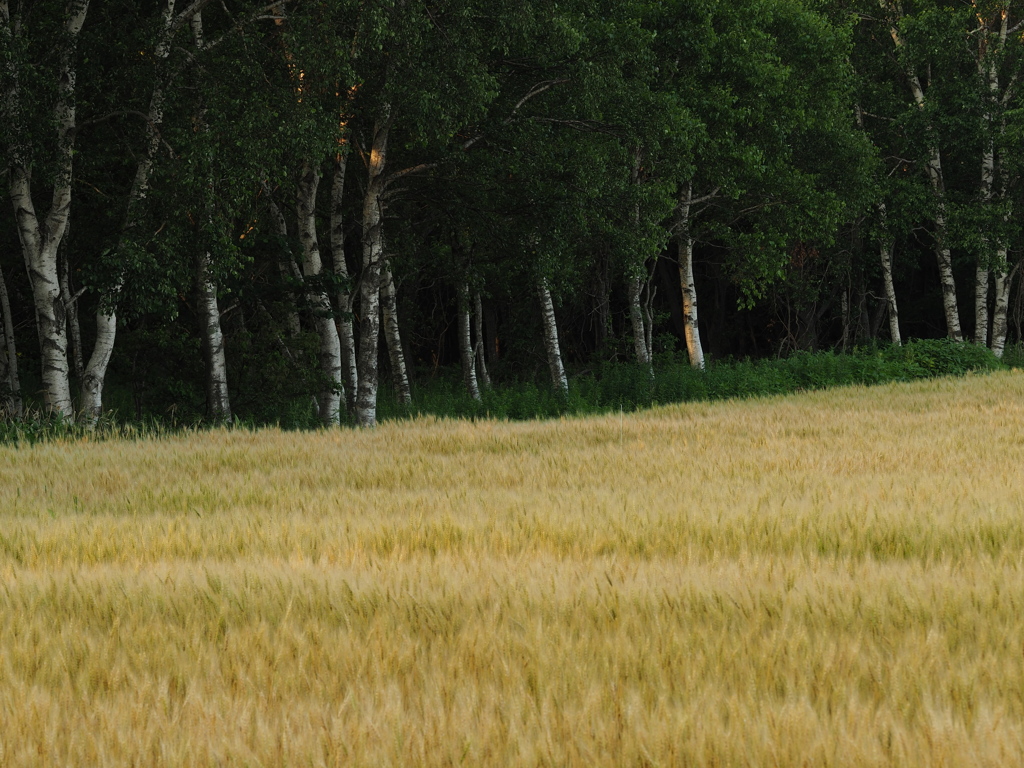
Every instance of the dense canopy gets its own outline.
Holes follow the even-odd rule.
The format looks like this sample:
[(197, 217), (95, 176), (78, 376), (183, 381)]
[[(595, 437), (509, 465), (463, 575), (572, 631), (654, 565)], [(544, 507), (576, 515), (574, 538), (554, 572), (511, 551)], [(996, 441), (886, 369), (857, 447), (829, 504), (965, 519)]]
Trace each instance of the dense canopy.
[(407, 403), (418, 381), (456, 369), (474, 399), (494, 381), (539, 381), (567, 393), (574, 373), (626, 361), (657, 375), (660, 360), (775, 356), (792, 352), (947, 336), (1002, 352), (1021, 337), (1022, 300), (1015, 283), (1024, 235), (1019, 218), (1024, 131), (1020, 93), (1024, 29), (1012, 3), (867, 0), (407, 0), (132, 0), (0, 0), (0, 144), (10, 205), (0, 207), (0, 395), (7, 418), (21, 418), (29, 407), (89, 425), (112, 407), (127, 416), (242, 418), (293, 424), (376, 423), (379, 384)]

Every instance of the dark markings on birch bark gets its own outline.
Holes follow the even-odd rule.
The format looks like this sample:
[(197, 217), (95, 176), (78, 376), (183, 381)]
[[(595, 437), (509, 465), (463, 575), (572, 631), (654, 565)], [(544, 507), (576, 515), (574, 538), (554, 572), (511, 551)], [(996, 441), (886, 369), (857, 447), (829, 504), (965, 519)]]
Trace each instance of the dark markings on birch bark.
[(883, 280), (887, 306), (887, 310), (891, 341), (894, 345), (899, 346), (903, 343), (899, 326), (899, 315), (892, 270), (892, 260), (893, 240), (887, 237), (881, 244), (880, 255), (883, 273)]
[(459, 287), (458, 316), (458, 336), (459, 348), (464, 384), (470, 397), (478, 403), (481, 399), (480, 391), (476, 371), (472, 338), (471, 307), (470, 292), (468, 282), (464, 282)]
[(224, 339), (221, 326), (216, 285), (210, 274), (210, 254), (202, 250), (197, 260), (197, 290), (199, 302), (200, 326), (207, 372), (207, 406), (208, 416), (215, 421), (231, 422), (232, 418), (229, 394)]
[(703, 369), (705, 365), (704, 355), (699, 330), (697, 300), (693, 268), (693, 240), (690, 228), (692, 201), (692, 185), (688, 183), (684, 188), (677, 206), (675, 227), (679, 264), (679, 272), (682, 296), (682, 309), (685, 338), (691, 367)]
[(312, 311), (315, 325), (320, 341), (320, 352), (319, 357), (323, 386), (318, 399), (320, 420), (326, 426), (339, 424), (343, 389), (341, 378), (341, 347), (328, 294), (315, 279), (323, 272), (316, 226), (316, 201), (320, 178), (319, 165), (312, 162), (304, 162), (297, 187), (297, 212), (300, 241), (303, 253), (303, 271), (306, 284), (306, 297)]
[(479, 382), (489, 390), (492, 386), (486, 363), (484, 327), (484, 316), (481, 293), (477, 291), (474, 295), (474, 332), (475, 336), (474, 351), (474, 358), (476, 363)]
[(360, 280), (360, 307), (359, 338), (357, 350), (358, 388), (355, 410), (355, 421), (358, 426), (371, 427), (376, 425), (376, 407), (378, 383), (378, 350), (380, 327), (380, 297), (383, 242), (382, 222), (383, 216), (383, 177), (386, 167), (388, 136), (390, 128), (390, 106), (383, 105), (381, 118), (375, 123), (373, 140), (368, 159), (368, 184), (364, 199), (362, 217), (362, 272)]
[(537, 283), (538, 296), (540, 301), (544, 334), (544, 343), (553, 385), (556, 390), (564, 394), (568, 394), (568, 384), (560, 350), (557, 325), (553, 302), (546, 280), (542, 278)]
[(397, 308), (397, 292), (389, 260), (385, 258), (383, 262), (383, 272), (381, 282), (381, 307), (385, 336), (396, 394), (400, 403), (410, 405), (412, 401), (410, 384), (406, 366), (404, 351), (402, 346)]

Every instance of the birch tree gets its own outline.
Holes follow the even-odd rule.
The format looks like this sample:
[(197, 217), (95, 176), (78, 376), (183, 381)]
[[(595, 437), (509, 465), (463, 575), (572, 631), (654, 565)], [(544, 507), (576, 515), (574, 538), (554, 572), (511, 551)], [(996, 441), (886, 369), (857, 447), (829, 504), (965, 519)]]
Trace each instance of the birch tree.
[(26, 104), (26, 62), (23, 56), (29, 46), (24, 37), (32, 31), (24, 27), (20, 4), (12, 11), (8, 0), (0, 2), (0, 33), (7, 51), (5, 113), (10, 129), (7, 151), (10, 198), (13, 206), (24, 259), (32, 287), (42, 364), (42, 391), (45, 411), (72, 421), (74, 416), (68, 369), (66, 310), (58, 272), (58, 250), (70, 217), (77, 107), (76, 94), (78, 40), (89, 9), (89, 0), (75, 0), (69, 3), (62, 14), (55, 42), (56, 70), (49, 74), (55, 86), (52, 118), (53, 134), (41, 138), (52, 157), (52, 189), (47, 211), (37, 213), (33, 193), (33, 173), (39, 163), (39, 149), (32, 144), (34, 132), (27, 123)]
[(915, 106), (921, 116), (926, 145), (924, 163), (927, 176), (933, 194), (935, 251), (939, 272), (944, 312), (948, 336), (958, 342), (963, 338), (957, 301), (951, 251), (947, 194), (939, 132), (932, 118), (933, 109), (912, 52), (908, 47), (901, 25), (905, 24), (908, 18), (901, 2), (890, 0), (879, 0), (880, 6), (887, 19), (888, 32), (908, 90)]
[(321, 281), (322, 265), (316, 225), (316, 201), (320, 178), (319, 165), (308, 161), (302, 167), (297, 187), (297, 211), (299, 238), (303, 253), (303, 277), (306, 283), (306, 294), (320, 340), (320, 364), (324, 385), (318, 399), (321, 422), (327, 426), (340, 424), (340, 404), (344, 398), (343, 384), (341, 377), (342, 369), (341, 346), (333, 311), (328, 294)]
[(189, 23), (209, 0), (188, 3), (186, 8), (176, 14), (176, 0), (168, 0), (161, 15), (158, 37), (152, 49), (155, 66), (151, 76), (152, 82), (145, 118), (143, 145), (126, 199), (122, 223), (113, 252), (115, 266), (115, 281), (100, 301), (96, 314), (96, 334), (94, 346), (81, 380), (80, 418), (87, 424), (94, 424), (102, 412), (103, 392), (107, 371), (114, 348), (117, 330), (117, 304), (120, 296), (122, 279), (117, 272), (132, 239), (136, 237), (142, 220), (142, 208), (148, 195), (152, 170), (160, 144), (160, 130), (164, 120), (164, 104), (167, 91), (175, 75), (166, 68), (172, 40), (176, 32)]
[(343, 145), (336, 156), (334, 166), (331, 199), (330, 227), (331, 247), (334, 271), (339, 283), (337, 299), (339, 312), (338, 329), (342, 355), (342, 371), (347, 410), (353, 413), (358, 385), (358, 372), (354, 328), (354, 297), (346, 258), (345, 239), (344, 192), (348, 157), (347, 146)]

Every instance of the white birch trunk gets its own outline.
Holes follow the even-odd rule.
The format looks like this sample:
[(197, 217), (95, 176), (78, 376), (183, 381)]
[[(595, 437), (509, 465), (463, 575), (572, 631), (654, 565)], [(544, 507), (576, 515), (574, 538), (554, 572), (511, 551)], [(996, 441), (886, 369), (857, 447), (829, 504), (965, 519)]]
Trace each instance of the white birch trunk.
[[(984, 232), (981, 239), (985, 251), (978, 255), (978, 263), (976, 267), (974, 292), (975, 300), (975, 318), (974, 343), (981, 346), (988, 345), (989, 317), (988, 301), (990, 274), (990, 255), (987, 251), (990, 245), (990, 239)], [(993, 189), (995, 181), (995, 149), (994, 140), (990, 132), (982, 156), (980, 190), (981, 203), (989, 206), (993, 200)], [(991, 123), (991, 114), (986, 114), (985, 119), (986, 123)]]
[(459, 347), (464, 383), (471, 398), (477, 402), (482, 401), (476, 371), (471, 330), (470, 292), (468, 282), (460, 286), (458, 308), (458, 331)]
[(980, 263), (976, 268), (974, 292), (975, 302), (975, 328), (973, 342), (980, 346), (988, 346), (989, 319), (988, 302), (990, 271)]
[(891, 339), (892, 343), (896, 346), (902, 346), (902, 339), (899, 324), (898, 308), (893, 279), (892, 264), (892, 257), (895, 239), (890, 235), (887, 224), (887, 210), (885, 202), (878, 204), (878, 208), (882, 234), (879, 242), (881, 263), (883, 276), (883, 284), (886, 297), (888, 319)]
[[(642, 295), (644, 283), (639, 273), (627, 275), (627, 291), (628, 295), (630, 320), (634, 338), (634, 350), (638, 365), (646, 366), (653, 378), (650, 318), (645, 312), (642, 302)], [(640, 182), (640, 171), (642, 160), (642, 152), (638, 148), (634, 153), (634, 159), (631, 175), (631, 183), (638, 186)], [(638, 202), (634, 207), (633, 214), (633, 223), (638, 229), (640, 222), (640, 207)]]
[[(996, 270), (995, 275), (995, 291), (992, 330), (991, 349), (997, 358), (1002, 358), (1004, 353), (1008, 327), (1008, 308), (1010, 292), (1013, 279), (1013, 273), (1007, 274), (1005, 268)], [(1005, 259), (1006, 255), (1003, 251), (1000, 255)]]
[(558, 334), (557, 325), (553, 302), (546, 280), (542, 278), (537, 282), (538, 294), (541, 306), (545, 348), (553, 385), (556, 389), (564, 395), (568, 394), (568, 383), (561, 355)]
[(644, 319), (644, 313), (641, 298), (643, 287), (643, 279), (638, 275), (627, 275), (627, 281), (630, 321), (634, 339), (634, 352), (638, 364), (649, 368), (651, 364), (651, 357), (647, 341), (648, 337), (648, 332)]
[(228, 382), (224, 340), (221, 325), (216, 285), (210, 273), (210, 253), (202, 251), (197, 261), (197, 284), (202, 341), (207, 371), (207, 404), (209, 417), (216, 421), (230, 422), (232, 418), (228, 388)]
[(475, 336), (474, 357), (478, 370), (478, 380), (487, 389), (491, 389), (492, 383), (487, 369), (485, 352), (486, 344), (484, 334), (484, 317), (482, 301), (480, 292), (474, 292), (474, 330)]
[[(999, 106), (1000, 94), (998, 59), (1006, 44), (1009, 20), (1009, 3), (1005, 3), (999, 17), (998, 46), (993, 49), (989, 20), (981, 15), (977, 16), (982, 23), (978, 45), (978, 72), (987, 85), (986, 108), (983, 119), (985, 125), (986, 141), (982, 158), (980, 192), (983, 205), (990, 205), (996, 200), (996, 143), (994, 119)], [(1000, 358), (1005, 344), (1009, 284), (1005, 278), (1007, 247), (999, 240), (993, 250), (988, 234), (983, 233), (982, 242), (986, 249), (979, 256), (975, 279), (975, 344), (986, 345), (989, 341), (989, 312), (988, 305), (990, 276), (995, 266), (995, 305), (992, 312), (991, 348)], [(1006, 179), (1004, 175), (999, 192), (1000, 200), (1006, 197)], [(1005, 117), (1000, 124), (1000, 138), (1005, 132)]]
[(362, 273), (360, 281), (360, 331), (357, 351), (358, 383), (355, 412), (356, 425), (370, 428), (376, 424), (376, 406), (378, 383), (378, 350), (380, 326), (380, 299), (381, 265), (383, 254), (383, 235), (382, 230), (383, 208), (382, 196), (390, 121), (390, 110), (385, 108), (383, 118), (375, 123), (373, 141), (368, 162), (368, 184), (364, 199), (362, 218)]
[(9, 417), (18, 420), (22, 419), (24, 415), (24, 408), (21, 393), (14, 328), (7, 287), (1, 270), (0, 272), (0, 311), (3, 321), (3, 349), (0, 353), (4, 361), (3, 372), (4, 376), (0, 384), (6, 388), (6, 412)]
[[(201, 249), (197, 261), (196, 279), (202, 340), (207, 373), (207, 404), (209, 418), (230, 423), (232, 419), (230, 404), (224, 340), (217, 294), (217, 285), (213, 279), (211, 253)], [(190, 23), (196, 49), (200, 49), (204, 46), (202, 12), (191, 15)], [(197, 120), (201, 131), (207, 130), (202, 110)]]
[(676, 213), (676, 235), (678, 247), (679, 271), (682, 296), (682, 309), (685, 337), (690, 364), (694, 369), (705, 369), (705, 360), (699, 331), (697, 301), (693, 269), (693, 240), (690, 230), (690, 222), (692, 199), (692, 186), (688, 182), (680, 198)]
[(95, 425), (102, 411), (102, 395), (106, 372), (114, 349), (117, 326), (116, 314), (114, 310), (105, 311), (101, 308), (96, 315), (96, 337), (92, 352), (82, 378), (81, 409), (81, 419), (89, 426)]
[(316, 227), (316, 201), (321, 172), (315, 163), (305, 162), (298, 181), (297, 198), (299, 240), (303, 251), (303, 272), (306, 283), (306, 296), (312, 311), (320, 342), (320, 365), (324, 386), (318, 399), (320, 420), (326, 426), (340, 424), (341, 403), (343, 398), (343, 387), (341, 379), (341, 347), (328, 294), (322, 287), (315, 287), (316, 279), (322, 273), (322, 264)]
[(346, 406), (349, 413), (354, 412), (356, 395), (358, 387), (358, 371), (354, 329), (354, 295), (351, 287), (345, 252), (343, 206), (343, 196), (348, 153), (341, 151), (336, 158), (332, 188), (331, 217), (331, 247), (335, 274), (340, 278), (341, 284), (337, 296), (340, 318), (337, 323), (342, 354), (342, 372), (345, 384)]
[(940, 153), (937, 145), (932, 148), (928, 166), (928, 171), (936, 201), (935, 228), (936, 252), (943, 298), (943, 308), (947, 326), (947, 336), (956, 341), (963, 340), (956, 297), (956, 290), (950, 250), (947, 244), (947, 225), (945, 196)]
[(400, 403), (410, 405), (412, 401), (411, 391), (401, 339), (397, 309), (397, 293), (389, 260), (384, 258), (382, 267), (381, 288), (381, 306), (386, 344), (388, 349), (395, 389)]
[[(27, 144), (16, 143), (8, 148), (9, 191), (14, 209), (19, 237), (32, 289), (41, 350), (43, 399), (46, 412), (71, 420), (74, 416), (68, 369), (66, 311), (61, 292), (58, 270), (58, 249), (68, 223), (72, 196), (72, 183), (76, 113), (76, 74), (77, 42), (88, 11), (89, 0), (73, 0), (67, 5), (63, 26), (63, 39), (58, 42), (59, 73), (57, 79), (57, 97), (54, 112), (56, 128), (53, 190), (49, 210), (41, 222), (37, 216), (32, 197), (32, 149)], [(17, 136), (26, 136), (26, 129), (21, 123), (21, 105), (20, 74), (16, 60), (8, 58), (7, 117), (13, 125)], [(4, 0), (0, 5), (0, 32), (10, 52), (17, 32), (13, 27), (8, 1)]]
[(883, 274), (883, 281), (887, 304), (887, 311), (891, 340), (894, 345), (901, 346), (902, 340), (899, 325), (899, 319), (897, 302), (893, 280), (892, 267), (892, 256), (893, 240), (885, 235), (880, 245), (880, 256)]
[[(950, 250), (947, 244), (948, 236), (946, 201), (940, 148), (934, 126), (928, 125), (927, 129), (929, 144), (926, 168), (936, 205), (935, 222), (935, 247), (943, 299), (943, 308), (947, 326), (947, 335), (958, 342), (963, 339), (956, 298), (956, 290)], [(904, 71), (916, 105), (922, 112), (926, 106), (926, 97), (919, 78), (913, 68), (909, 66)], [(890, 33), (897, 50), (904, 46), (896, 26), (891, 26)], [(888, 0), (879, 0), (883, 10), (889, 11)]]
[[(81, 380), (80, 419), (89, 426), (95, 424), (102, 411), (102, 399), (106, 373), (116, 340), (117, 324), (116, 301), (122, 287), (118, 283), (110, 290), (110, 294), (102, 299), (96, 314), (96, 341)], [(160, 145), (159, 127), (163, 124), (165, 89), (164, 83), (158, 79), (150, 96), (145, 132), (146, 140), (145, 148), (138, 161), (127, 201), (123, 223), (115, 251), (120, 254), (139, 223), (139, 206), (147, 196), (151, 171)], [(154, 54), (158, 62), (165, 62), (170, 52), (170, 42), (176, 0), (167, 0), (162, 19), (162, 33)]]

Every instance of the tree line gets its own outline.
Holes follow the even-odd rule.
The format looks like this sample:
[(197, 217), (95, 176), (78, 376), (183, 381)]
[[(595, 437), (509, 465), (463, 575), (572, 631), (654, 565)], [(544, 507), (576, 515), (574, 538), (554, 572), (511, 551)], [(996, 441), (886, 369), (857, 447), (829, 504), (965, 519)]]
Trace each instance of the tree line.
[(138, 414), (201, 406), (209, 419), (230, 421), (238, 411), (273, 422), (288, 408), (314, 409), (321, 424), (374, 425), (383, 375), (400, 401), (410, 403), (417, 378), (456, 365), (471, 398), (497, 381), (543, 373), (558, 391), (568, 392), (572, 369), (627, 360), (655, 376), (659, 356), (683, 355), (698, 369), (711, 357), (754, 356), (943, 335), (1003, 352), (1010, 337), (1020, 340), (1021, 292), (1015, 289), (1023, 231), (1014, 207), (1021, 193), (1023, 18), (1012, 3), (869, 0), (252, 0), (0, 0), (0, 132), (9, 200), (0, 216), (0, 395), (7, 418), (23, 418), (27, 402), (63, 419), (93, 425), (113, 398)]

